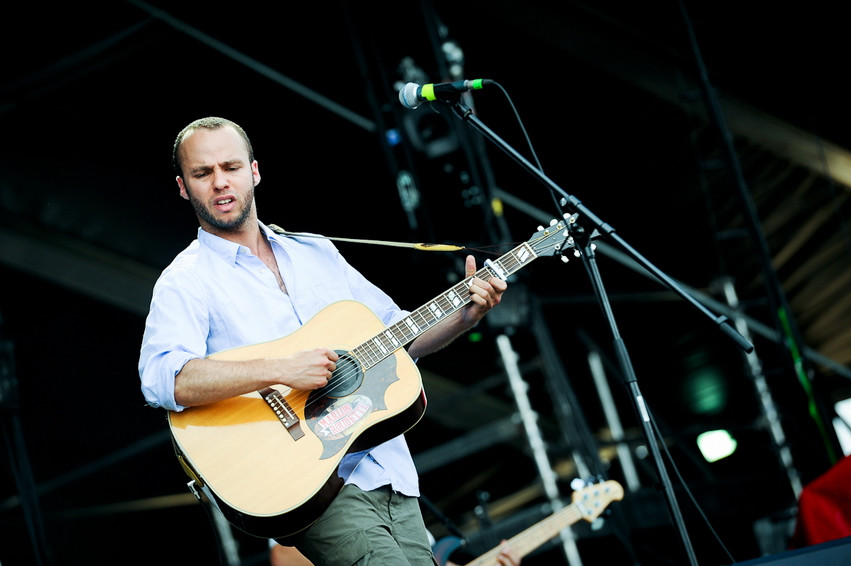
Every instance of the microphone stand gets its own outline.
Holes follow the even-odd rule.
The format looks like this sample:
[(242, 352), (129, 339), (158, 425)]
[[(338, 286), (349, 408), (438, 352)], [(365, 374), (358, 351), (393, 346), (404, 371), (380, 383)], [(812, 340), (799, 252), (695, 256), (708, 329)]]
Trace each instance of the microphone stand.
[(563, 205), (592, 224), (593, 229), (589, 230), (580, 226), (574, 233), (574, 238), (579, 244), (576, 249), (580, 251), (582, 259), (596, 296), (613, 336), (614, 350), (642, 428), (643, 435), (653, 456), (659, 478), (663, 486), (669, 511), (682, 539), (690, 564), (697, 565), (696, 559), (671, 482), (663, 462), (649, 412), (639, 388), (636, 376), (625, 345), (620, 335), (597, 264), (591, 237), (594, 231), (615, 241), (634, 259), (678, 295), (691, 304), (715, 323), (717, 327), (747, 353), (753, 352), (753, 345), (733, 327), (726, 316), (717, 316), (684, 290), (672, 279), (636, 251), (616, 233), (613, 227), (606, 223), (582, 204), (578, 198), (567, 193), (490, 129), (465, 105), (459, 101), (447, 102), (458, 117), (471, 125), (521, 165), (530, 173), (556, 194), (561, 195)]

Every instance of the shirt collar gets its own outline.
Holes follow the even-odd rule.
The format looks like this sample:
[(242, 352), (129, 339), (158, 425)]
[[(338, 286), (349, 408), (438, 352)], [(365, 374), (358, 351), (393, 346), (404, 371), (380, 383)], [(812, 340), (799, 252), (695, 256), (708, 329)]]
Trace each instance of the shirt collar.
[[(236, 262), (237, 255), (241, 253), (250, 253), (249, 248), (210, 233), (198, 227), (197, 238), (200, 244), (208, 248), (221, 257), (232, 263)], [(279, 241), (277, 235), (263, 223), (259, 222), (261, 232), (269, 239)]]

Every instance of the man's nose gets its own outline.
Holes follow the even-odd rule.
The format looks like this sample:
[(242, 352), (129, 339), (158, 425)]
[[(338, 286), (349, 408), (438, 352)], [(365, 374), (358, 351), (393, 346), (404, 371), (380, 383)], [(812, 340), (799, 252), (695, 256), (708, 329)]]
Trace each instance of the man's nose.
[(212, 179), (214, 187), (219, 189), (224, 188), (228, 186), (228, 181), (226, 173), (224, 170), (216, 168), (212, 173), (213, 177)]

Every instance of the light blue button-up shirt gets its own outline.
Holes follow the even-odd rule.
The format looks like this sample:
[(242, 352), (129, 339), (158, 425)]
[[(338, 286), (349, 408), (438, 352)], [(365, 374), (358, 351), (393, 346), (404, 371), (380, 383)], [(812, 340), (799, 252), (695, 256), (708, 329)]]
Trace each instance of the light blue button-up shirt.
[[(174, 400), (174, 379), (186, 362), (224, 350), (272, 340), (289, 335), (330, 303), (341, 300), (356, 300), (368, 306), (388, 326), (409, 314), (397, 306), (391, 298), (346, 262), (334, 245), (324, 238), (287, 237), (276, 234), (261, 223), (261, 228), (271, 244), (288, 293), (282, 292), (273, 273), (248, 248), (198, 229), (198, 236), (162, 273), (155, 285), (140, 352), (139, 369), (142, 391), (149, 405), (176, 411), (185, 409)], [(417, 473), (406, 442), (401, 435), (374, 448), (364, 457), (365, 452), (344, 456), (339, 467), (340, 476), (364, 490), (371, 490), (386, 485), (406, 495), (419, 496)]]

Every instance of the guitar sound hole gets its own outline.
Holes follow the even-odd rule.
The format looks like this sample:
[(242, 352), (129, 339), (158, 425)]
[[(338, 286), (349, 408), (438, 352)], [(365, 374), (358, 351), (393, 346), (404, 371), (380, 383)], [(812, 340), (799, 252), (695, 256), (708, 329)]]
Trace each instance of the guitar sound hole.
[(363, 375), (359, 364), (350, 356), (341, 351), (337, 351), (340, 356), (328, 385), (322, 390), (325, 395), (332, 397), (343, 397), (351, 394), (361, 386), (363, 379)]

